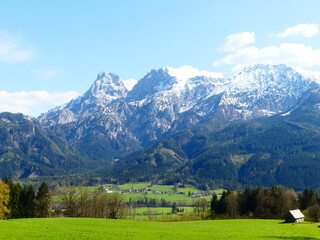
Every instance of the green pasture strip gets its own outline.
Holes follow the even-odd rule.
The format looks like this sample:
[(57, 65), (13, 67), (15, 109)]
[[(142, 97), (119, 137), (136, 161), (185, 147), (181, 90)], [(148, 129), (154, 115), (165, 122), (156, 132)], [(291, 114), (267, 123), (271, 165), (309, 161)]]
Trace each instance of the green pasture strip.
[(172, 208), (136, 208), (135, 211), (136, 214), (150, 215), (151, 214), (164, 214), (171, 213)]
[(200, 192), (201, 191), (195, 188), (178, 188), (178, 192), (183, 192), (187, 195), (189, 192), (192, 193), (196, 192)]
[(119, 188), (124, 190), (129, 189), (127, 190), (134, 189), (146, 189), (149, 185), (150, 187), (150, 183), (131, 183), (133, 184), (129, 184), (119, 185)]
[[(194, 212), (194, 208), (192, 207), (183, 207), (183, 212), (175, 214), (172, 214), (172, 208), (163, 208), (159, 207), (161, 208), (139, 208), (127, 209), (127, 214), (125, 214), (125, 219), (145, 220), (152, 219), (171, 219), (175, 218), (177, 220), (183, 220), (183, 216), (187, 214), (191, 214), (190, 217), (195, 217), (192, 215)], [(173, 216), (168, 216), (168, 215), (172, 215)]]
[[(145, 207), (143, 208), (135, 208), (135, 213), (138, 214), (142, 214), (146, 213), (149, 214), (149, 213), (153, 214), (170, 213), (171, 213), (172, 208), (170, 207), (163, 207), (149, 208)], [(193, 212), (194, 210), (194, 208), (192, 207), (182, 207), (184, 210), (184, 212)]]
[(202, 221), (176, 222), (159, 222), (145, 221), (117, 220), (74, 218), (51, 218), (47, 219), (24, 219), (0, 221), (0, 240), (11, 240), (48, 239), (55, 240), (59, 239), (68, 240), (75, 239), (79, 240), (84, 239), (88, 240), (92, 239), (97, 240), (104, 239), (139, 240), (144, 239), (148, 240), (167, 239), (183, 239), (187, 240), (192, 239), (249, 240), (261, 239), (266, 240), (282, 239), (295, 240), (301, 239), (312, 240), (320, 239), (320, 231), (318, 224), (312, 223), (288, 224), (283, 224), (278, 220), (224, 220)]
[(149, 188), (150, 189), (154, 191), (165, 191), (174, 192), (174, 186), (172, 185), (155, 185)]
[[(165, 199), (167, 201), (176, 202), (180, 207), (179, 203), (183, 205), (184, 203), (189, 205), (193, 203), (193, 202), (197, 200), (197, 198), (192, 198), (186, 195), (169, 194), (165, 194), (147, 193), (148, 194), (142, 193), (129, 193), (124, 195), (127, 202), (130, 198), (132, 202), (140, 199), (147, 197), (150, 199), (156, 199), (160, 201), (161, 199)], [(205, 197), (207, 201), (210, 201), (211, 200), (211, 196), (207, 196), (209, 197)]]
[(201, 220), (201, 218), (199, 217), (194, 216), (190, 216), (186, 214), (184, 215), (179, 215), (173, 214), (167, 213), (169, 214), (147, 215), (136, 215), (128, 216), (124, 219), (132, 220), (145, 221), (165, 222), (173, 222), (186, 221), (197, 220)]

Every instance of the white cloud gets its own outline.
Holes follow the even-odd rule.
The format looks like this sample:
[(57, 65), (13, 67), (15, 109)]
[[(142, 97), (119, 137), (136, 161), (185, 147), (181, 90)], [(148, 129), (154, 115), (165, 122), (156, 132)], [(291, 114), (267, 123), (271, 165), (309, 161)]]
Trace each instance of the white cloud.
[(73, 91), (61, 92), (33, 91), (27, 92), (25, 91), (8, 93), (7, 91), (0, 91), (0, 112), (5, 112), (22, 113), (31, 116), (36, 117), (52, 108), (66, 103), (78, 96), (79, 96), (79, 93)]
[(226, 41), (224, 45), (222, 46), (221, 50), (226, 51), (235, 51), (247, 45), (255, 42), (255, 33), (253, 32), (240, 32), (242, 33), (238, 33), (230, 35), (229, 34), (226, 38)]
[(0, 30), (0, 61), (5, 62), (15, 63), (24, 62), (29, 60), (34, 57), (35, 53), (34, 50), (24, 47), (20, 40), (17, 38), (4, 31)]
[(284, 31), (276, 35), (276, 36), (280, 38), (284, 38), (301, 35), (301, 36), (308, 37), (308, 38), (312, 37), (318, 33), (319, 33), (319, 25), (317, 24), (298, 24), (298, 25), (291, 27), (286, 28)]
[(296, 67), (307, 69), (315, 69), (320, 67), (320, 49), (314, 49), (311, 47), (306, 46), (302, 44), (288, 43), (283, 43), (278, 46), (274, 46), (274, 45), (261, 48), (254, 46), (250, 47), (246, 47), (234, 52), (215, 62), (214, 61), (214, 66), (225, 65), (233, 65), (233, 71), (240, 71), (243, 67), (259, 63), (264, 64), (287, 64)]
[(178, 68), (165, 67), (170, 75), (176, 77), (177, 79), (185, 81), (191, 78), (193, 78), (197, 76), (205, 76), (215, 78), (225, 78), (226, 76), (225, 74), (217, 72), (210, 72), (202, 70), (186, 65), (183, 66)]
[[(290, 43), (272, 44), (259, 47), (254, 44), (249, 46), (245, 43), (253, 43), (255, 35), (254, 32), (246, 32), (246, 34), (242, 33), (233, 34), (226, 37), (226, 42), (220, 50), (227, 51), (227, 55), (217, 60), (212, 64), (215, 66), (219, 66), (230, 65), (234, 72), (241, 70), (243, 67), (255, 64), (286, 64), (296, 68), (315, 71), (319, 71), (320, 67), (320, 50), (311, 46), (308, 46), (302, 43)], [(277, 35), (282, 37), (298, 35), (299, 34), (306, 36), (312, 36), (319, 32), (319, 25), (313, 24), (300, 24), (291, 28), (287, 28), (284, 32)], [(235, 42), (237, 38), (240, 42), (238, 44)]]

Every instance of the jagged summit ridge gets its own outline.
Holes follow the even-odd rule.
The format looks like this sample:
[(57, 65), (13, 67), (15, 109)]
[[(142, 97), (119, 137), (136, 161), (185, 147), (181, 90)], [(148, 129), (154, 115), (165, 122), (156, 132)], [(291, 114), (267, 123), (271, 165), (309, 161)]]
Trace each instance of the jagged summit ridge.
[(232, 78), (229, 87), (225, 93), (221, 102), (220, 105), (230, 109), (231, 105), (235, 106), (233, 113), (233, 116), (228, 116), (232, 119), (251, 119), (260, 116), (269, 116), (278, 113), (285, 112), (294, 106), (297, 102), (308, 89), (319, 87), (319, 85), (316, 80), (305, 76), (292, 68), (282, 64), (280, 65), (265, 65), (259, 64), (244, 69)]
[(129, 101), (137, 101), (148, 98), (150, 96), (158, 92), (168, 90), (172, 88), (172, 86), (176, 80), (173, 76), (169, 75), (167, 71), (164, 69), (161, 69), (157, 70), (152, 70), (144, 77), (138, 81), (138, 82), (128, 94), (127, 99)]
[(128, 95), (128, 101), (137, 101), (148, 98), (150, 96), (159, 92), (168, 91), (172, 90), (177, 94), (181, 94), (181, 93), (193, 88), (197, 85), (206, 84), (215, 85), (215, 83), (220, 82), (220, 83), (227, 79), (226, 75), (222, 73), (218, 73), (198, 70), (189, 66), (185, 66), (178, 68), (164, 67), (157, 70), (152, 70), (144, 77), (139, 81)]
[(232, 84), (234, 89), (242, 89), (245, 91), (253, 89), (258, 89), (263, 90), (267, 88), (280, 86), (279, 84), (283, 85), (295, 83), (293, 84), (299, 84), (299, 82), (304, 82), (309, 83), (315, 80), (305, 77), (294, 69), (283, 64), (279, 65), (266, 65), (258, 64), (244, 69), (239, 73), (235, 75), (232, 79)]
[(117, 75), (112, 73), (107, 74), (104, 72), (100, 72), (97, 77), (97, 78), (90, 88), (88, 93), (87, 94), (100, 100), (103, 102), (108, 102), (117, 99), (117, 98), (126, 97), (128, 91), (123, 83)]
[(75, 121), (75, 120), (89, 116), (95, 112), (100, 111), (114, 100), (126, 97), (128, 92), (127, 88), (125, 86), (120, 78), (115, 74), (111, 73), (107, 74), (104, 72), (100, 72), (88, 91), (81, 96), (75, 99), (70, 101), (69, 103), (51, 110), (47, 113), (43, 114), (39, 117), (42, 121), (45, 119), (52, 123), (64, 124)]

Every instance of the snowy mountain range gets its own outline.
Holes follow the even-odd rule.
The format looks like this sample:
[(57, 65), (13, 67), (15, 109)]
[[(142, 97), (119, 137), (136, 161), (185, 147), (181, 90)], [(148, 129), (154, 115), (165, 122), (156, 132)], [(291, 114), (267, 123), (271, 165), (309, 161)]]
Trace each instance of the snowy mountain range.
[(119, 77), (112, 73), (107, 74), (102, 72), (98, 74), (97, 78), (88, 91), (81, 96), (65, 105), (53, 109), (39, 117), (40, 122), (47, 128), (64, 138), (82, 152), (93, 158), (108, 160), (120, 158), (130, 153), (147, 147), (169, 135), (188, 128), (214, 120), (218, 125), (270, 116), (280, 113), (284, 114), (294, 108), (305, 92), (311, 89), (319, 88), (319, 76), (295, 70), (285, 65), (255, 65), (244, 69), (233, 77), (228, 77), (224, 74), (202, 71), (186, 66), (177, 69), (166, 67), (151, 71), (145, 76), (129, 91)]

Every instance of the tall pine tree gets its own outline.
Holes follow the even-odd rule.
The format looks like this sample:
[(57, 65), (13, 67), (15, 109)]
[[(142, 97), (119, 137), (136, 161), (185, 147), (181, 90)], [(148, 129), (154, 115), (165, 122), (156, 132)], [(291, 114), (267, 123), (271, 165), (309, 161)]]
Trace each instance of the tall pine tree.
[(9, 207), (10, 213), (9, 218), (13, 219), (22, 218), (23, 218), (23, 212), (20, 200), (21, 191), (22, 189), (20, 185), (21, 184), (13, 184), (13, 182), (10, 186), (10, 196)]
[(215, 218), (217, 214), (218, 205), (219, 203), (218, 196), (214, 193), (212, 196), (211, 202), (210, 205), (210, 212), (211, 218)]
[(20, 200), (22, 210), (23, 218), (34, 218), (35, 216), (35, 191), (32, 185), (31, 185), (28, 187), (24, 186), (22, 190), (21, 189)]
[(42, 218), (46, 218), (50, 216), (51, 201), (51, 197), (49, 189), (46, 183), (42, 182), (38, 190), (36, 197), (36, 217)]

